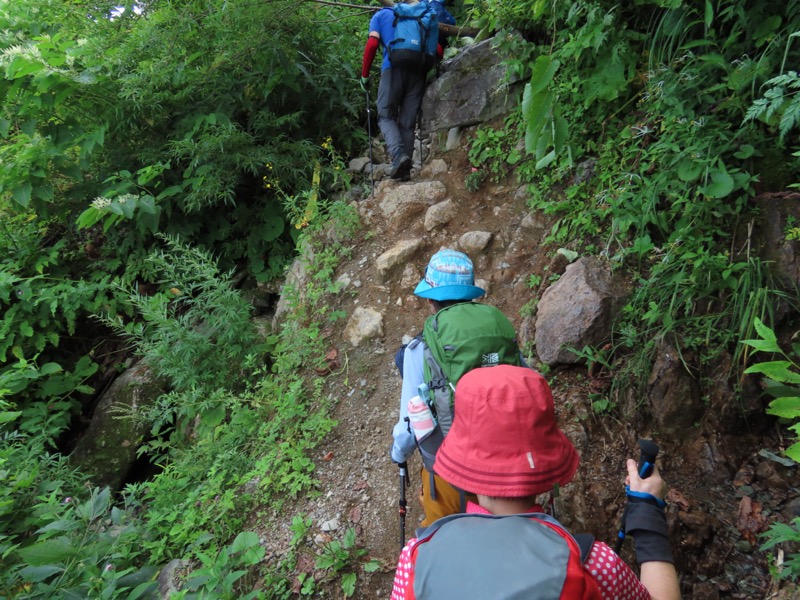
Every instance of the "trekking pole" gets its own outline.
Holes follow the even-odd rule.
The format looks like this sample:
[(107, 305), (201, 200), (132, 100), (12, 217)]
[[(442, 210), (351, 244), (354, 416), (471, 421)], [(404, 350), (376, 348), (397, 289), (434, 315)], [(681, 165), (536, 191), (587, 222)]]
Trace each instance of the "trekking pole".
[[(639, 439), (640, 455), (638, 465), (639, 476), (643, 479), (647, 479), (652, 473), (655, 465), (656, 458), (659, 452), (659, 447), (653, 440)], [(615, 547), (615, 553), (620, 554), (625, 538), (625, 525), (627, 505), (623, 513)]]
[[(419, 152), (420, 166), (423, 162), (423, 154), (421, 134), (422, 122), (422, 103), (420, 103), (420, 107), (418, 111), (416, 123), (416, 133), (417, 145)], [(424, 100), (424, 89), (423, 91), (423, 102)], [(413, 159), (413, 152), (412, 157)]]
[(558, 483), (555, 483), (550, 495), (549, 501), (549, 505), (551, 512), (551, 516), (555, 519), (557, 518), (556, 513), (556, 508), (555, 504), (556, 498), (560, 497), (560, 487)]
[(422, 93), (422, 97), (417, 114), (416, 125), (416, 131), (417, 145), (419, 149), (419, 153), (420, 165), (422, 165), (424, 161), (423, 155), (422, 138), (421, 139), (422, 131), (422, 126), (423, 112), (422, 107), (427, 89), (428, 85), (428, 79), (426, 73)]
[(399, 463), (400, 485), (399, 516), (400, 514), (400, 544), (401, 552), (405, 545), (405, 526), (406, 504), (407, 468), (407, 462), (403, 462)]
[(374, 195), (374, 168), (372, 147), (373, 143), (371, 129), (371, 106), (369, 92), (369, 88), (365, 86), (366, 104), (369, 146), (370, 172), (371, 194), (372, 198)]

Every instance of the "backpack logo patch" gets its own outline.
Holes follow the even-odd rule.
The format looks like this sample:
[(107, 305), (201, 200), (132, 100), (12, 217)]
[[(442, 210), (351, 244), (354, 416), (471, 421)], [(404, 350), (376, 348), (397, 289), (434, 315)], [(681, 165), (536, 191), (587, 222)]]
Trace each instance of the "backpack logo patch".
[(497, 352), (482, 354), (482, 362), (481, 366), (486, 367), (495, 366), (500, 364), (500, 355)]

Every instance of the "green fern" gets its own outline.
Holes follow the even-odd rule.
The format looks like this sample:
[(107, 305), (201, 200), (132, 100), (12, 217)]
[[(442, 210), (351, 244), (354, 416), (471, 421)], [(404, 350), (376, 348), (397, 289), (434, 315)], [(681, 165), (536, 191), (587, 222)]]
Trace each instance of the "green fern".
[(790, 71), (771, 79), (764, 84), (769, 88), (764, 92), (763, 97), (756, 99), (748, 109), (745, 115), (744, 122), (761, 120), (770, 125), (777, 125), (779, 132), (779, 141), (783, 141), (788, 133), (800, 123), (800, 77), (796, 71)]

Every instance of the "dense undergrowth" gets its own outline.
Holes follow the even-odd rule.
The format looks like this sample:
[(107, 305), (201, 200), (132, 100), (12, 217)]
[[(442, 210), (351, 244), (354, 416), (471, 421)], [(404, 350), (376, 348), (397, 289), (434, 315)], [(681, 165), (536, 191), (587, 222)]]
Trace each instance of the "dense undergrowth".
[[(584, 1), (552, 6), (542, 2), (516, 3), (513, 12), (513, 25), (533, 36), (554, 31), (536, 46), (509, 34), (500, 40), (516, 70), (529, 78), (519, 112), (508, 117), (502, 130), (478, 130), (469, 155), (475, 168), (496, 179), (513, 172), (521, 181), (530, 183), (531, 207), (557, 217), (548, 241), (574, 251), (605, 256), (614, 267), (628, 270), (636, 289), (616, 325), (613, 343), (604, 349), (579, 349), (587, 358), (615, 371), (615, 388), (641, 386), (648, 373), (645, 366), (660, 339), (669, 341), (678, 351), (695, 350), (701, 364), (712, 364), (721, 352), (731, 352), (741, 372), (748, 356), (737, 342), (753, 336), (756, 318), (775, 325), (777, 314), (798, 306), (795, 285), (776, 276), (772, 265), (760, 257), (751, 228), (761, 209), (759, 199), (797, 187), (797, 126), (800, 121), (797, 73), (791, 70), (800, 56), (800, 3), (705, 2), (697, 6), (676, 2), (641, 3), (626, 7), (610, 3)], [(519, 137), (525, 136), (526, 155), (514, 148)], [(500, 20), (507, 9), (492, 3)]]
[[(296, 293), (281, 334), (260, 341), (250, 320), (250, 309), (233, 288), (230, 274), (221, 273), (208, 253), (168, 239), (166, 247), (150, 256), (161, 290), (147, 298), (134, 291), (127, 296), (139, 319), (115, 326), (135, 341), (142, 358), (173, 389), (152, 407), (128, 416), (152, 424), (153, 440), (141, 449), (158, 457), (163, 469), (149, 482), (127, 486), (121, 497), (113, 501), (108, 488), (86, 493), (86, 479), (47, 446), (48, 437), (21, 428), (7, 432), (2, 454), (3, 484), (2, 590), (15, 597), (117, 597), (141, 597), (153, 591), (155, 566), (176, 557), (195, 561), (180, 597), (242, 597), (233, 586), (263, 554), (256, 534), (241, 532), (246, 519), (258, 505), (277, 508), (287, 498), (314, 491), (314, 465), (308, 453), (332, 429), (331, 401), (321, 393), (321, 377), (304, 375), (325, 362), (320, 329), (342, 315), (328, 314), (320, 296), (331, 291), (330, 272), (345, 253), (342, 243), (353, 233), (358, 221), (351, 208), (334, 203), (333, 232), (324, 248), (318, 241), (320, 221), (301, 237), (301, 246), (315, 257), (307, 266), (311, 283)], [(270, 580), (271, 597), (283, 597), (291, 587), (286, 565), (260, 574)], [(0, 417), (10, 425), (25, 417), (6, 399)], [(263, 366), (266, 346), (274, 357), (271, 369)], [(5, 397), (9, 393), (7, 376), (0, 387)]]
[[(312, 596), (327, 581), (293, 580), (294, 552), (279, 564), (263, 565), (263, 549), (245, 517), (258, 507), (279, 508), (288, 497), (315, 492), (312, 449), (335, 426), (316, 366), (324, 372), (323, 329), (342, 317), (319, 300), (338, 291), (331, 277), (358, 222), (351, 208), (330, 199), (349, 187), (341, 166), (366, 140), (358, 121), (364, 99), (354, 83), (362, 49), (352, 41), (365, 30), (368, 13), (310, 3), (191, 0), (176, 2), (97, 3), (84, 10), (62, 1), (0, 0), (0, 162), (0, 434), (0, 594), (11, 597), (149, 597), (155, 575), (170, 559), (184, 559), (181, 597), (231, 598)], [(494, 33), (512, 71), (528, 81), (520, 106), (500, 128), (478, 128), (471, 147), (468, 189), (512, 176), (529, 185), (531, 208), (557, 216), (549, 241), (571, 252), (603, 255), (637, 283), (608, 347), (576, 349), (614, 374), (614, 387), (596, 405), (611, 412), (626, 388), (639, 386), (659, 341), (698, 358), (686, 364), (701, 382), (718, 355), (729, 352), (737, 369), (750, 368), (776, 380), (774, 415), (797, 419), (796, 364), (751, 357), (750, 350), (777, 352), (773, 331), (798, 295), (756, 252), (750, 226), (768, 195), (795, 188), (798, 162), (800, 2), (640, 0), (634, 3), (465, 0), (454, 7), (459, 20)], [(152, 407), (123, 416), (145, 422), (151, 432), (140, 450), (158, 465), (158, 474), (119, 493), (97, 488), (60, 453), (69, 445), (69, 432), (93, 398), (100, 374), (120, 369), (131, 354), (137, 354), (170, 388)], [(281, 275), (296, 251), (306, 258), (307, 284), (284, 292), (291, 309), (278, 335), (257, 336), (240, 289)], [(316, 564), (350, 596), (362, 570), (371, 568), (350, 531), (324, 548)], [(768, 543), (799, 538), (796, 523), (775, 528)], [(292, 524), (296, 547), (310, 527), (301, 515)], [(786, 238), (797, 237), (797, 223), (787, 223)], [(797, 576), (796, 560), (783, 573)]]

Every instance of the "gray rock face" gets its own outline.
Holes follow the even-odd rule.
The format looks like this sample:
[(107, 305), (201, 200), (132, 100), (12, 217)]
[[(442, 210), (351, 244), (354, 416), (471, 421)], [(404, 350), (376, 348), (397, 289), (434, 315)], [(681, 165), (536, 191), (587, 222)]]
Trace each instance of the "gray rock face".
[(176, 593), (180, 591), (180, 580), (190, 571), (191, 563), (187, 560), (177, 559), (173, 559), (160, 571), (157, 578), (159, 597), (164, 600), (166, 600)]
[[(287, 273), (285, 284), (299, 291), (305, 290), (307, 279), (307, 273), (305, 265), (313, 260), (313, 253), (308, 245), (303, 248), (303, 256), (296, 258)], [(282, 293), (279, 299), (273, 319), (272, 324), (272, 328), (277, 330), (284, 317), (290, 308), (289, 301), (289, 295)]]
[(70, 457), (70, 461), (91, 475), (94, 483), (100, 487), (107, 486), (117, 490), (127, 476), (136, 458), (136, 451), (142, 437), (149, 429), (149, 425), (135, 420), (125, 415), (152, 404), (165, 390), (148, 367), (139, 363), (118, 377), (100, 399), (94, 413), (90, 426), (81, 438)]
[(445, 149), (448, 151), (457, 149), (460, 143), (461, 139), (461, 129), (458, 127), (452, 127), (448, 132)]
[(588, 257), (580, 259), (566, 268), (564, 275), (544, 292), (538, 307), (535, 338), (537, 353), (541, 361), (549, 365), (560, 364), (574, 364), (584, 361), (566, 348), (582, 349), (586, 345), (597, 345), (609, 339), (612, 321), (616, 311), (623, 305), (626, 292), (625, 286), (613, 278), (609, 267), (598, 258)]
[(534, 232), (538, 234), (545, 233), (548, 231), (548, 223), (545, 217), (538, 213), (528, 213), (523, 219), (519, 225), (524, 229)]
[(400, 287), (404, 290), (413, 290), (420, 281), (422, 276), (414, 266), (413, 264), (406, 264), (401, 278)]
[[(517, 105), (517, 97), (521, 92), (523, 86), (516, 78), (511, 81), (505, 81), (506, 69), (501, 63), (501, 58), (491, 47), (492, 40), (487, 40), (464, 50), (452, 59), (443, 63), (441, 75), (429, 85), (423, 101), (422, 118), (422, 126), (425, 131), (435, 131), (465, 126), (487, 121), (497, 116), (504, 114)], [(447, 102), (441, 102), (441, 98), (447, 97)]]
[(703, 405), (700, 399), (700, 389), (698, 384), (685, 367), (675, 348), (663, 342), (658, 347), (658, 353), (647, 386), (647, 394), (654, 418), (658, 424), (660, 433), (667, 436), (676, 435), (684, 435), (702, 415)]
[(434, 158), (421, 169), (420, 177), (424, 179), (428, 179), (447, 172), (448, 170), (447, 162), (442, 159)]
[(475, 285), (480, 288), (484, 290), (488, 297), (491, 293), (491, 283), (485, 279), (479, 278), (475, 278)]
[(370, 163), (369, 157), (358, 157), (351, 160), (348, 165), (348, 171), (349, 171), (355, 174), (359, 174), (363, 172), (365, 167)]

